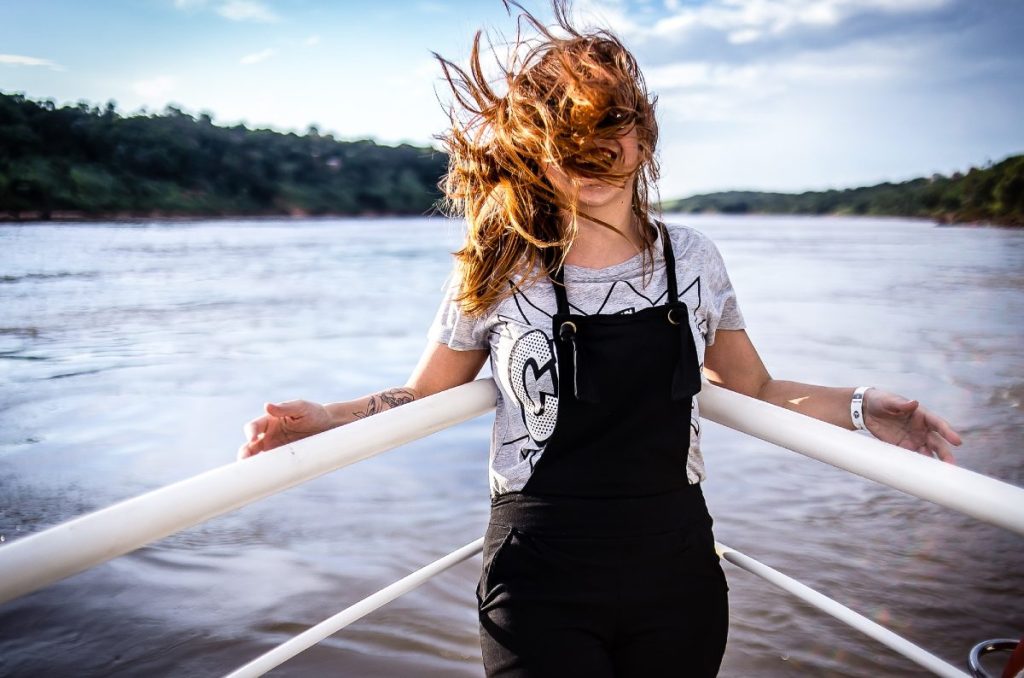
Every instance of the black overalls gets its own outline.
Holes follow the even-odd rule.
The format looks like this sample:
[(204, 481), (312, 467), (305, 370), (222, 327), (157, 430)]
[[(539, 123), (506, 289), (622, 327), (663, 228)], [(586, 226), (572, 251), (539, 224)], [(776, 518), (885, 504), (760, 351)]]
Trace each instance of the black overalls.
[(572, 315), (559, 269), (553, 280), (559, 310), (552, 320), (559, 370), (557, 426), (524, 489), (494, 497), (484, 548), (484, 566), (478, 591), (483, 657), (488, 676), (639, 676), (715, 676), (726, 644), (727, 610), (725, 579), (714, 551), (711, 523), (699, 485), (687, 482), (686, 466), (690, 437), (691, 400), (700, 389), (700, 373), (686, 305), (678, 300), (674, 258), (667, 230), (660, 224), (668, 282), (668, 304), (621, 315)]

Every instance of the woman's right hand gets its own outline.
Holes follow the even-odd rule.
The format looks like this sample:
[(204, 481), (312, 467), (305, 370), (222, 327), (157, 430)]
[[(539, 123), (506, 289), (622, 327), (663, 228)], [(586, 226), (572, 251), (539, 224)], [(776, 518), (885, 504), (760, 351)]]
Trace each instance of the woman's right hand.
[(266, 414), (245, 424), (243, 431), (246, 441), (238, 450), (237, 459), (241, 460), (249, 457), (327, 430), (335, 426), (335, 422), (326, 408), (320, 404), (302, 400), (296, 400), (277, 404), (269, 403), (264, 406)]

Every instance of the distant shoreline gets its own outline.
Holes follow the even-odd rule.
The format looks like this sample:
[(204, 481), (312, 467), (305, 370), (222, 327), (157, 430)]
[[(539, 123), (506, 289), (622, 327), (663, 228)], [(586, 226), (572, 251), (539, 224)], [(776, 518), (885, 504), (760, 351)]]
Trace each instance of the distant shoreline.
[[(92, 214), (76, 211), (53, 211), (48, 214), (41, 211), (30, 211), (18, 213), (0, 211), (0, 224), (91, 223), (135, 223), (144, 221), (166, 223), (186, 223), (204, 221), (227, 221), (238, 220), (261, 221), (287, 221), (344, 219), (446, 218), (440, 214), (389, 213), (368, 211), (360, 213), (249, 213), (227, 214), (219, 213), (203, 214), (171, 214), (160, 212), (141, 213), (123, 212), (104, 214)], [(872, 214), (851, 214), (847, 212), (821, 213), (746, 212), (741, 214), (708, 210), (699, 212), (677, 211), (667, 211), (663, 214), (681, 215), (743, 217), (749, 216), (772, 217), (820, 217), (862, 219), (893, 219), (929, 221), (938, 226), (1021, 228), (1021, 224), (1000, 223), (989, 220), (957, 220), (953, 214), (934, 216), (920, 216)]]
[(367, 211), (359, 213), (286, 213), (276, 212), (227, 214), (221, 213), (199, 214), (192, 213), (182, 214), (159, 212), (122, 212), (93, 214), (77, 211), (61, 210), (48, 213), (40, 211), (28, 211), (17, 213), (0, 211), (0, 223), (66, 223), (133, 222), (144, 221), (177, 222), (244, 220), (258, 220), (291, 221), (314, 219), (356, 218), (361, 219), (394, 218), (421, 218), (443, 215), (420, 214), (401, 212), (383, 212)]

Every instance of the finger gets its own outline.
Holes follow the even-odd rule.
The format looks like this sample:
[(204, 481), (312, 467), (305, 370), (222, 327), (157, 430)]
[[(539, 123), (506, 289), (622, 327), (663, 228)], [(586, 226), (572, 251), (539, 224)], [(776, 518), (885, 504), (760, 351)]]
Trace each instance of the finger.
[(238, 449), (236, 456), (236, 460), (240, 461), (245, 459), (257, 453), (252, 449), (252, 446), (248, 443), (246, 443), (241, 445)]
[(244, 443), (243, 446), (247, 451), (246, 456), (251, 456), (268, 451), (272, 447), (268, 444), (268, 440), (265, 433), (258, 433), (255, 438)]
[(952, 444), (958, 446), (962, 444), (962, 438), (945, 420), (929, 412), (926, 416), (926, 421), (929, 427), (940, 435), (947, 441)]
[(947, 441), (940, 432), (932, 430), (929, 434), (928, 438), (930, 451), (940, 460), (947, 463), (955, 464), (956, 460)]
[(306, 408), (306, 402), (301, 400), (289, 401), (281, 403), (266, 403), (265, 408), (266, 412), (272, 416), (281, 417), (289, 416), (294, 417), (301, 416)]
[(243, 432), (246, 440), (250, 441), (254, 440), (261, 435), (266, 433), (269, 423), (266, 417), (261, 417), (252, 420), (244, 425)]
[(915, 411), (919, 406), (919, 402), (915, 400), (905, 400), (902, 402), (896, 402), (890, 400), (884, 404), (884, 408), (887, 413), (898, 416), (905, 416)]

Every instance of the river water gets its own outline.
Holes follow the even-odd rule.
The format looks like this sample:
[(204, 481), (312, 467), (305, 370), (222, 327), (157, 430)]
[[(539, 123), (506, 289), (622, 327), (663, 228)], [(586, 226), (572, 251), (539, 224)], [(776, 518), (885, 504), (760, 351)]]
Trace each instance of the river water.
[[(72, 517), (233, 461), (243, 424), (271, 399), (343, 400), (404, 382), (420, 353), (460, 236), (459, 224), (437, 218), (0, 226), (0, 537), (8, 543)], [(386, 584), (479, 536), (486, 522), (488, 417), (483, 417), (206, 523), (0, 607), (0, 676), (220, 675)], [(903, 219), (677, 217), (709, 234), (724, 252), (753, 341), (775, 377), (837, 385), (876, 384), (916, 398), (950, 419), (965, 439), (957, 460), (967, 468), (1024, 486), (1024, 231), (932, 225)], [(975, 641), (1024, 633), (1024, 539), (710, 423), (705, 426), (706, 492), (720, 540), (821, 590), (960, 666)], [(454, 569), (284, 665), (276, 675), (480, 676), (474, 593), (479, 557)], [(827, 676), (917, 675), (914, 664), (727, 564), (733, 620), (722, 675)]]

